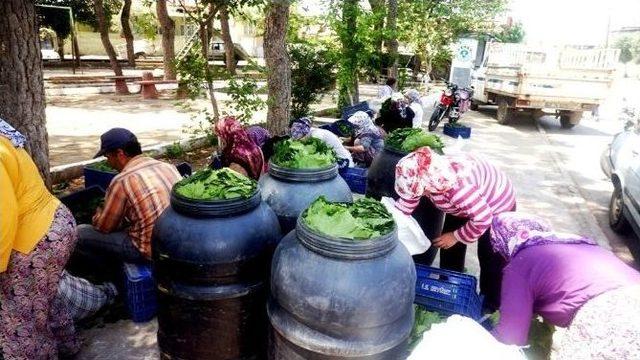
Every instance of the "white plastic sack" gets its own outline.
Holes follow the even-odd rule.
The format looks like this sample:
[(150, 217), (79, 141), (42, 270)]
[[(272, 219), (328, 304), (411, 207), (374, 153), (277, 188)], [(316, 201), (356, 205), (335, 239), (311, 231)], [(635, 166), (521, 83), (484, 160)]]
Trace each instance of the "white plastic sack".
[(397, 226), (398, 230), (398, 238), (407, 249), (411, 255), (422, 254), (431, 246), (431, 243), (417, 222), (413, 217), (406, 215), (396, 208), (394, 200), (388, 197), (382, 197), (381, 201), (382, 203), (392, 215)]
[(424, 333), (422, 339), (415, 348), (407, 360), (445, 359), (450, 360), (527, 360), (526, 356), (518, 346), (506, 345), (501, 343), (479, 324), (470, 318), (457, 315), (452, 315), (443, 323), (433, 325), (430, 330)]

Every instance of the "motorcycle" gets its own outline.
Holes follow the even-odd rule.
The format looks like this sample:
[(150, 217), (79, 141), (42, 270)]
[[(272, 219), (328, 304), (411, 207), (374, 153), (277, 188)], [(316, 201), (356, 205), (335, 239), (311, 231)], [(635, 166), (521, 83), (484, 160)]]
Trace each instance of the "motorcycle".
[(429, 131), (434, 131), (442, 120), (446, 117), (448, 118), (448, 122), (453, 124), (459, 120), (462, 114), (469, 110), (474, 90), (473, 86), (463, 88), (459, 88), (456, 84), (447, 82), (446, 81), (447, 87), (443, 92), (438, 103), (431, 116), (428, 126)]

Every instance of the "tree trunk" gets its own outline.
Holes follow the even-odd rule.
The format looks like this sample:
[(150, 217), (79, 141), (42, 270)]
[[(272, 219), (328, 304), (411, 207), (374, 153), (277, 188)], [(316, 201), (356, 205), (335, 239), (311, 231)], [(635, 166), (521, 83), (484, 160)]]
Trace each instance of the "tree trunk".
[(121, 15), (121, 24), (122, 30), (126, 43), (127, 58), (130, 66), (135, 68), (136, 64), (135, 60), (134, 43), (134, 38), (130, 23), (130, 18), (131, 0), (124, 0)]
[(164, 71), (164, 79), (169, 80), (176, 80), (175, 59), (175, 49), (174, 45), (175, 31), (175, 25), (173, 20), (169, 17), (167, 9), (166, 0), (156, 0), (156, 9), (158, 20), (161, 25), (162, 33), (163, 59)]
[[(385, 4), (385, 0), (369, 0), (369, 4), (374, 14), (379, 14), (384, 12)], [(384, 27), (384, 17), (380, 16), (382, 17), (377, 18), (373, 26), (375, 31), (377, 32), (381, 31)], [(375, 48), (378, 53), (381, 53), (382, 49), (383, 37), (380, 37), (375, 40)]]
[[(114, 49), (109, 38), (109, 25), (106, 20), (104, 10), (103, 0), (94, 0), (96, 18), (97, 16), (99, 30), (102, 43), (109, 58), (111, 66), (116, 76), (123, 76), (122, 68), (119, 63)], [(121, 94), (129, 94), (125, 81), (116, 81), (116, 93)]]
[(75, 60), (76, 66), (80, 66), (80, 52), (78, 44), (77, 38), (74, 33), (72, 37), (72, 46), (74, 47), (75, 57), (74, 62)]
[(268, 96), (268, 100), (267, 127), (271, 133), (277, 135), (284, 134), (288, 127), (290, 112), (291, 84), (291, 76), (290, 63), (286, 45), (286, 35), (288, 26), (289, 10), (289, 1), (285, 0), (271, 0), (267, 6), (267, 12), (265, 20), (264, 47), (265, 62), (269, 70), (267, 74)]
[(356, 37), (359, 8), (359, 0), (344, 0), (342, 4), (342, 22), (345, 30), (340, 32), (341, 50), (340, 71), (343, 75), (339, 75), (339, 92), (338, 107), (341, 108), (352, 105), (359, 101), (358, 86), (358, 77), (357, 75), (359, 66), (358, 61), (358, 55), (360, 43)]
[(215, 122), (219, 119), (219, 110), (216, 97), (215, 96), (215, 89), (213, 83), (213, 75), (211, 74), (210, 67), (208, 61), (208, 50), (209, 46), (206, 46), (210, 43), (209, 38), (209, 30), (213, 24), (210, 18), (209, 20), (205, 22), (200, 24), (199, 32), (201, 43), (201, 52), (204, 59), (207, 59), (207, 63), (205, 69), (205, 74), (210, 100), (212, 107)]
[(390, 60), (392, 63), (391, 67), (388, 72), (388, 77), (398, 78), (398, 46), (399, 46), (397, 38), (397, 17), (398, 5), (397, 0), (388, 0), (387, 28), (390, 37), (387, 41), (386, 45)]
[(57, 47), (58, 47), (57, 51), (59, 55), (61, 60), (64, 60), (64, 45), (65, 39), (60, 36), (56, 33)]
[(51, 179), (49, 169), (49, 155), (45, 113), (45, 98), (39, 36), (37, 20), (33, 2), (20, 0), (5, 0), (0, 2), (0, 48), (2, 52), (0, 59), (0, 118), (5, 120), (26, 136), (27, 140), (26, 148), (37, 166), (47, 187), (51, 187)]
[(225, 49), (226, 67), (230, 74), (235, 75), (236, 73), (235, 51), (235, 47), (231, 36), (229, 22), (229, 17), (228, 12), (226, 6), (222, 6), (220, 9), (220, 13), (221, 31)]

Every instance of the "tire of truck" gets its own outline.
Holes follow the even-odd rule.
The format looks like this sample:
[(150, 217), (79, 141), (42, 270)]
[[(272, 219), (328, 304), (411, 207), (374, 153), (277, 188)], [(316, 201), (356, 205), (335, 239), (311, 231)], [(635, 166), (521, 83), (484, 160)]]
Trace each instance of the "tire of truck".
[(509, 104), (507, 99), (501, 98), (498, 102), (497, 118), (497, 122), (502, 125), (506, 125), (511, 119), (513, 115), (513, 109), (509, 108)]
[(472, 101), (471, 100), (470, 108), (471, 110), (476, 111), (479, 109), (479, 106), (476, 102)]
[(560, 115), (560, 119), (561, 127), (565, 129), (570, 129), (572, 128), (579, 123), (582, 117), (582, 111), (562, 111)]

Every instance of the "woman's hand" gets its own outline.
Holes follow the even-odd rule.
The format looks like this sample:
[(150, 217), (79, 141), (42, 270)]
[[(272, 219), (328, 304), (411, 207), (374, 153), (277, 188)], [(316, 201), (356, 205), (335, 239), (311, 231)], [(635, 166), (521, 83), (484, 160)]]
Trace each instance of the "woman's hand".
[(245, 176), (248, 176), (248, 174), (246, 170), (240, 165), (236, 163), (231, 163), (229, 166), (230, 169), (235, 171)]
[(439, 237), (435, 239), (432, 245), (438, 248), (444, 249), (448, 249), (455, 245), (458, 242), (453, 233), (454, 232), (449, 232), (443, 234)]

